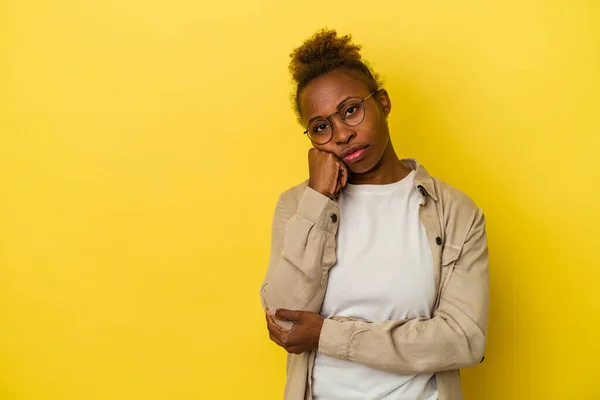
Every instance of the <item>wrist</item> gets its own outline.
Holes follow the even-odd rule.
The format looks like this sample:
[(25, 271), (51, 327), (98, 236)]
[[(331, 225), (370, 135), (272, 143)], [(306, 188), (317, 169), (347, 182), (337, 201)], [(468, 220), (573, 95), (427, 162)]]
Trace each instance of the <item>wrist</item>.
[(323, 329), (324, 319), (323, 317), (319, 316), (319, 319), (315, 322), (313, 338), (313, 346), (312, 344), (313, 349), (318, 350), (322, 329)]
[(328, 193), (330, 192), (326, 190), (322, 188), (321, 188), (317, 185), (315, 185), (309, 182), (308, 187), (309, 187), (315, 191), (333, 200), (334, 200), (335, 197), (333, 193)]

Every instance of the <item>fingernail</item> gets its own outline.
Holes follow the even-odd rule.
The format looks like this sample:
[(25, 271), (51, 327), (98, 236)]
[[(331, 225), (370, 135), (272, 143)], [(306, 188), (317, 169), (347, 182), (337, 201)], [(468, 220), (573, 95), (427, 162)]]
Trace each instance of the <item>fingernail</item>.
[(276, 315), (276, 313), (277, 309), (269, 309), (267, 313), (268, 315), (272, 317)]

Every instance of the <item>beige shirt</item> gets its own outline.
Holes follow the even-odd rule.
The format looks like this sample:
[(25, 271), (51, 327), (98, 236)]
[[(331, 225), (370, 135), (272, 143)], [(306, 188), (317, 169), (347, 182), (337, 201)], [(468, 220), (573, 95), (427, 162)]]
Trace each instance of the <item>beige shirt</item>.
[[(471, 199), (458, 190), (430, 176), (425, 169), (413, 159), (401, 161), (415, 172), (414, 184), (423, 198), (419, 218), (425, 228), (433, 256), (436, 299), (432, 317), (381, 321), (367, 321), (346, 317), (333, 316), (325, 320), (317, 352), (328, 356), (351, 361), (384, 371), (400, 374), (414, 374), (435, 373), (440, 400), (458, 400), (463, 398), (458, 369), (482, 362), (485, 344), (489, 298), (488, 256), (484, 214)], [(270, 262), (261, 289), (262, 306), (272, 309), (281, 308), (319, 312), (324, 299), (329, 271), (336, 263), (336, 238), (339, 215), (338, 203), (307, 187), (307, 181), (286, 191), (280, 197), (274, 214)], [(312, 399), (311, 377), (316, 352), (312, 351), (300, 354), (288, 354), (285, 400), (299, 400)], [(290, 328), (290, 323), (280, 321), (282, 328)]]

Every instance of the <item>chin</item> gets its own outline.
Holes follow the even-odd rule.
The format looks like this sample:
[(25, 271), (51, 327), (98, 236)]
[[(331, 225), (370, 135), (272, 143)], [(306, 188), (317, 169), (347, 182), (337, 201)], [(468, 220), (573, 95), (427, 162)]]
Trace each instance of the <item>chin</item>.
[(352, 173), (357, 174), (362, 174), (373, 171), (373, 170), (377, 169), (379, 165), (379, 160), (378, 162), (374, 162), (367, 159), (364, 159), (359, 162), (355, 164), (351, 164), (347, 166)]

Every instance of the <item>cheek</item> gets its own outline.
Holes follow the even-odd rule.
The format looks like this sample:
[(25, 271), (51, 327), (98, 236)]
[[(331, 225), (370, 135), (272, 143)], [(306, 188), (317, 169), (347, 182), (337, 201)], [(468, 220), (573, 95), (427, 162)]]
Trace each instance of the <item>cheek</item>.
[(369, 143), (373, 146), (378, 147), (384, 144), (386, 135), (384, 130), (378, 126), (374, 125), (372, 126), (368, 126), (364, 131), (363, 135), (363, 139)]
[(374, 143), (378, 143), (385, 144), (388, 139), (389, 133), (386, 120), (381, 121), (373, 121), (369, 128), (371, 136), (371, 141), (372, 139)]

